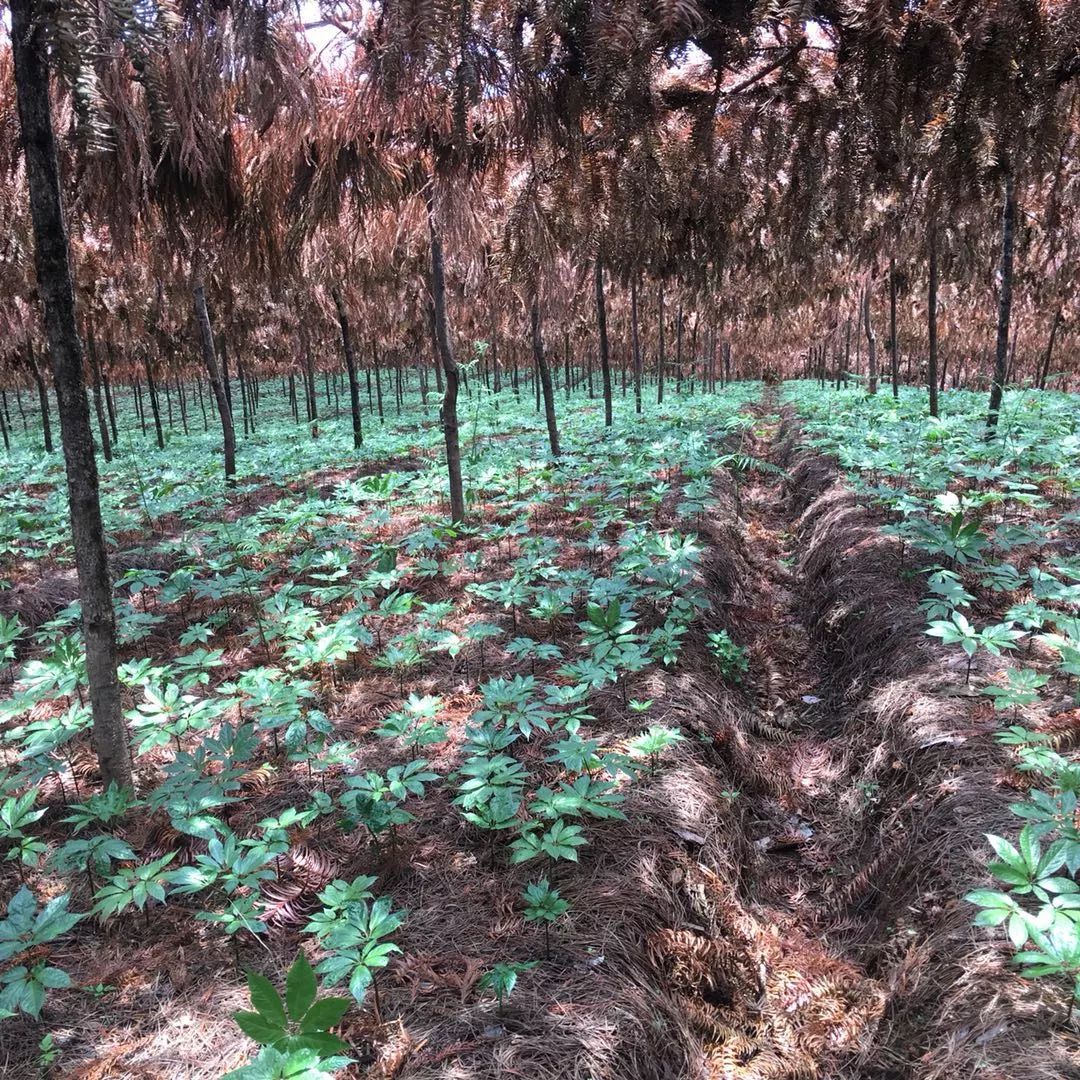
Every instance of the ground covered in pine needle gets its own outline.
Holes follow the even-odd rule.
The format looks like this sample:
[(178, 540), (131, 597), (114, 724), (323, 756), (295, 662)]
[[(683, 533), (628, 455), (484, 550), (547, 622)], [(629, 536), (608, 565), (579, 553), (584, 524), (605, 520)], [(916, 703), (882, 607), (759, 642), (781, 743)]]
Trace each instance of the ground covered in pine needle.
[[(624, 818), (593, 827), (579, 861), (549, 864), (547, 876), (571, 907), (549, 935), (523, 920), (519, 898), (536, 865), (509, 866), (456, 812), (450, 785), (433, 786), (390, 849), (329, 821), (300, 830), (263, 893), (269, 934), (240, 940), (236, 952), (181, 899), (100, 923), (88, 920), (50, 952), (81, 989), (50, 1000), (44, 1016), (62, 1055), (50, 1074), (68, 1080), (212, 1080), (249, 1059), (252, 1048), (229, 1017), (247, 1001), (236, 963), (265, 972), (277, 985), (299, 947), (318, 957), (304, 928), (326, 884), (366, 874), (409, 915), (395, 939), (402, 951), (377, 978), (378, 997), (351, 1011), (341, 1032), (359, 1059), (347, 1075), (405, 1080), (610, 1080), (820, 1078), (1043, 1080), (1080, 1074), (1080, 1043), (1061, 986), (1023, 981), (1010, 969), (1004, 942), (971, 928), (972, 909), (961, 900), (985, 862), (983, 833), (1008, 830), (1008, 802), (1024, 781), (991, 736), (998, 724), (983, 700), (964, 691), (961, 660), (925, 637), (918, 582), (902, 573), (897, 543), (844, 486), (834, 464), (802, 446), (798, 420), (771, 395), (758, 405), (742, 448), (758, 462), (735, 486), (727, 470), (711, 476), (712, 501), (694, 525), (704, 550), (696, 581), (711, 607), (690, 627), (677, 667), (649, 667), (631, 697), (653, 701), (646, 718), (685, 735), (625, 791)], [(479, 683), (507, 662), (492, 645), (488, 657), (464, 664), (441, 656), (403, 679), (350, 659), (320, 686), (337, 737), (356, 746), (351, 770), (384, 770), (398, 759), (374, 730), (408, 692), (441, 695), (449, 738), (425, 753), (440, 775), (457, 768), (466, 720), (480, 705)], [(301, 799), (312, 783), (302, 764), (272, 753), (241, 777), (241, 796), (226, 813), (238, 836)], [(644, 726), (611, 686), (589, 699), (593, 718), (580, 732), (608, 749), (625, 746)], [(138, 814), (121, 831), (143, 861), (174, 849), (190, 860), (196, 845), (159, 814)], [(68, 578), (57, 575), (0, 595), (9, 608), (39, 626), (73, 598)], [(16, 1018), (3, 1024), (0, 1075), (34, 1076), (41, 1028)], [(427, 603), (452, 601), (451, 628), (476, 613), (465, 587), (477, 574), (464, 570), (412, 583)], [(478, 538), (453, 540), (448, 553), (477, 552), (473, 565), (490, 578), (521, 551), (519, 537)], [(719, 678), (707, 634), (722, 630), (748, 650), (748, 672), (741, 681)], [(224, 627), (221, 680), (263, 662), (260, 643)], [(503, 961), (533, 963), (501, 1008), (481, 982), (486, 970)], [(530, 514), (534, 534), (559, 541), (578, 532), (573, 514), (538, 505)], [(520, 629), (572, 651), (576, 624), (564, 616), (545, 626), (515, 611)], [(44, 778), (46, 839), (63, 838), (62, 779)], [(195, 611), (155, 625), (151, 645), (164, 653)], [(169, 744), (139, 761), (140, 782), (149, 786), (172, 752)], [(379, 540), (389, 545), (420, 520), (396, 513), (383, 525)], [(145, 565), (167, 567), (183, 533), (147, 552)], [(75, 752), (68, 782), (95, 783), (86, 752)], [(1080, 718), (1047, 720), (1063, 745), (1080, 735)], [(530, 770), (546, 775), (542, 747), (517, 746)], [(273, 557), (254, 553), (250, 565), (270, 571), (261, 588), (275, 589)], [(670, 499), (653, 518), (655, 528), (677, 523)], [(329, 472), (304, 486), (328, 491), (344, 477)], [(0, 871), (4, 896), (18, 887), (10, 861)], [(420, 446), (397, 473), (428, 466)], [(567, 545), (559, 565), (580, 566), (580, 549)], [(610, 567), (611, 551), (600, 547), (590, 569)], [(92, 900), (84, 887), (72, 907), (85, 911)], [(333, 792), (338, 776), (332, 769), (318, 782)]]

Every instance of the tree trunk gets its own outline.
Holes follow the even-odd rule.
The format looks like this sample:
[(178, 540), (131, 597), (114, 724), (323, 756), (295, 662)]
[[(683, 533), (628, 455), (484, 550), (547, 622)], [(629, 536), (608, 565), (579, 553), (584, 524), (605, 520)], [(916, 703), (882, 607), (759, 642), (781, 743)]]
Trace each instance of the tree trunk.
[(227, 343), (224, 332), (218, 335), (217, 346), (220, 354), (221, 368), (221, 377), (223, 384), (226, 400), (229, 407), (230, 416), (231, 418), (233, 405), (230, 374), (229, 372)]
[(564, 389), (566, 401), (569, 401), (571, 395), (572, 371), (571, 364), (570, 335), (569, 330), (564, 328), (563, 334), (564, 372)]
[(635, 408), (636, 415), (642, 415), (642, 388), (643, 366), (639, 332), (637, 294), (637, 277), (631, 279), (631, 327)]
[(929, 395), (929, 412), (931, 417), (937, 417), (939, 413), (938, 394), (938, 339), (937, 316), (938, 264), (936, 222), (931, 222), (929, 241), (928, 327), (928, 360), (927, 383)]
[(14, 0), (10, 3), (16, 87), (35, 245), (36, 278), (42, 303), (58, 403), (76, 567), (81, 604), (87, 675), (93, 720), (93, 740), (104, 782), (131, 787), (130, 759), (117, 675), (115, 617), (100, 507), (97, 470), (83, 375), (82, 349), (78, 334), (66, 227), (62, 208), (59, 168), (51, 115), (44, 17), (34, 0)]
[(682, 368), (683, 317), (682, 303), (680, 302), (677, 313), (676, 322), (676, 393), (681, 395), (683, 377)]
[(1058, 328), (1061, 318), (1061, 306), (1056, 309), (1052, 322), (1050, 333), (1038, 377), (1037, 388), (1044, 391), (1048, 379), (1054, 345)]
[(987, 419), (987, 435), (992, 435), (997, 428), (1005, 384), (1007, 368), (1013, 280), (1013, 250), (1016, 206), (1013, 175), (1007, 170), (1005, 177), (1005, 188), (1002, 212), (1000, 287), (995, 360)]
[(603, 266), (601, 257), (597, 257), (594, 268), (600, 365), (601, 366), (606, 428), (613, 425), (612, 389), (603, 276)]
[(372, 350), (375, 384), (377, 409), (380, 423), (384, 423), (383, 396), (381, 377), (381, 369), (380, 356), (376, 339), (372, 338)]
[(895, 400), (899, 395), (899, 364), (896, 317), (896, 276), (894, 260), (890, 258), (889, 274), (890, 294), (890, 332), (891, 376), (892, 394)]
[(34, 353), (32, 344), (28, 339), (26, 361), (38, 392), (44, 447), (46, 453), (52, 453), (54, 449), (52, 436), (48, 389)]
[(106, 463), (111, 462), (112, 458), (112, 452), (110, 434), (103, 401), (101, 383), (101, 370), (93, 331), (88, 324), (87, 344), (92, 376), (92, 392), (99, 430), (102, 453)]
[(664, 322), (665, 314), (663, 281), (659, 287), (659, 297), (658, 304), (659, 310), (658, 331), (657, 384), (657, 405), (663, 404), (664, 390), (665, 364), (665, 327)]
[(192, 292), (195, 315), (199, 331), (203, 360), (217, 405), (223, 433), (224, 467), (226, 483), (231, 485), (236, 472), (235, 449), (235, 432), (223, 367), (219, 368), (215, 349), (214, 338), (205, 296), (205, 268), (201, 252), (197, 251), (192, 258)]
[(540, 308), (538, 300), (534, 295), (531, 310), (532, 345), (536, 365), (543, 394), (543, 401), (551, 455), (554, 459), (560, 457), (560, 449), (554, 398), (554, 391), (550, 369), (544, 353), (541, 324)]
[(872, 395), (877, 393), (878, 386), (877, 341), (871, 322), (871, 289), (869, 283), (863, 291), (863, 318), (868, 350), (868, 393)]
[(148, 350), (144, 355), (144, 367), (147, 381), (152, 413), (155, 425), (156, 439), (159, 450), (163, 450), (165, 446), (156, 385), (153, 378), (153, 368)]
[(434, 198), (433, 191), (430, 186), (426, 192), (426, 205), (430, 238), (432, 308), (432, 319), (438, 354), (445, 380), (445, 388), (442, 406), (442, 419), (445, 442), (452, 521), (464, 522), (465, 512), (458, 427), (457, 404), (459, 381), (459, 370), (453, 352), (446, 311), (446, 293), (442, 241), (435, 221)]
[(354, 449), (362, 448), (363, 442), (359, 385), (357, 374), (356, 361), (352, 343), (348, 316), (343, 298), (339, 288), (335, 285), (331, 291), (337, 313), (349, 387), (350, 406)]
[(107, 361), (102, 370), (102, 379), (112, 438), (112, 444), (114, 448), (118, 447), (119, 439), (118, 440), (117, 412), (109, 374), (110, 368), (115, 367), (115, 356), (113, 344), (111, 338), (106, 338), (106, 349)]

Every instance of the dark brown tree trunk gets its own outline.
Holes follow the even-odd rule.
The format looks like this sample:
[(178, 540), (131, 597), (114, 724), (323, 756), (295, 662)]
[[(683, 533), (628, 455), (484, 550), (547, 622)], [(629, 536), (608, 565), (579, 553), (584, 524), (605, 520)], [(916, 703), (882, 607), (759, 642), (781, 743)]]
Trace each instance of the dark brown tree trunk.
[(174, 378), (174, 384), (178, 397), (180, 411), (183, 429), (185, 436), (189, 435), (186, 397), (183, 385), (178, 374)]
[(572, 383), (571, 368), (570, 335), (568, 330), (564, 329), (563, 333), (564, 373), (564, 388), (566, 400), (569, 400), (571, 393), (571, 381)]
[(229, 406), (230, 416), (232, 415), (233, 401), (232, 396), (231, 381), (229, 369), (227, 343), (224, 331), (217, 336), (217, 347), (220, 355), (221, 369), (221, 374), (226, 400)]
[(932, 417), (937, 417), (939, 412), (938, 397), (938, 336), (937, 317), (938, 263), (936, 222), (931, 222), (929, 241), (928, 327), (928, 360), (927, 383), (929, 395), (929, 412)]
[(111, 462), (112, 458), (112, 450), (109, 429), (102, 398), (101, 379), (101, 370), (93, 331), (88, 324), (87, 344), (92, 376), (92, 392), (100, 435), (102, 454), (106, 463)]
[(643, 366), (639, 332), (637, 293), (637, 280), (635, 276), (631, 281), (631, 326), (635, 411), (639, 416), (642, 412), (642, 388)]
[(54, 449), (51, 426), (50, 409), (47, 385), (33, 350), (32, 344), (28, 339), (26, 361), (36, 387), (38, 394), (44, 446), (46, 453), (52, 453)]
[(102, 371), (102, 379), (112, 438), (112, 444), (115, 449), (119, 443), (118, 435), (116, 407), (109, 373), (109, 369), (115, 366), (115, 354), (111, 338), (106, 338), (106, 346), (107, 362)]
[(899, 364), (896, 311), (896, 274), (894, 260), (890, 257), (889, 274), (890, 298), (890, 349), (892, 394), (895, 400), (899, 395)]
[(317, 399), (315, 381), (314, 364), (310, 336), (301, 311), (297, 318), (298, 335), (302, 366), (301, 377), (305, 400), (305, 415), (307, 423), (314, 423), (317, 419)]
[(677, 381), (676, 390), (677, 394), (681, 394), (683, 377), (682, 366), (683, 318), (682, 304), (680, 302), (677, 313), (676, 324), (676, 377)]
[(100, 507), (97, 470), (83, 375), (82, 349), (78, 334), (66, 228), (62, 206), (59, 167), (51, 115), (44, 12), (33, 0), (14, 0), (10, 3), (16, 87), (35, 245), (36, 278), (43, 309), (58, 403), (76, 567), (81, 604), (87, 675), (93, 720), (93, 740), (104, 782), (131, 787), (131, 767), (117, 675), (115, 617)]
[(445, 381), (445, 388), (442, 406), (442, 421), (445, 441), (451, 511), (451, 517), (454, 522), (462, 522), (465, 518), (465, 504), (462, 478), (457, 409), (459, 382), (459, 369), (453, 353), (446, 308), (446, 290), (442, 241), (436, 224), (433, 192), (430, 186), (426, 193), (426, 206), (429, 227), (431, 266), (432, 319), (438, 354)]
[(372, 342), (372, 350), (376, 397), (377, 409), (380, 423), (384, 423), (383, 395), (381, 377), (381, 364), (377, 341), (373, 337)]
[(657, 404), (661, 405), (664, 399), (665, 355), (665, 314), (663, 281), (659, 286), (659, 294), (658, 305), (659, 309), (658, 330), (657, 383)]
[(996, 349), (992, 383), (987, 418), (987, 435), (992, 435), (997, 428), (1007, 373), (1013, 278), (1013, 253), (1016, 206), (1013, 175), (1006, 170), (1004, 198), (1002, 212), (1000, 279)]
[(613, 425), (612, 387), (603, 275), (602, 259), (598, 257), (594, 268), (598, 334), (599, 338), (599, 356), (601, 368), (606, 428)]
[(1039, 372), (1037, 383), (1037, 388), (1044, 391), (1048, 379), (1054, 345), (1058, 328), (1061, 318), (1061, 306), (1056, 309), (1052, 322), (1050, 334)]
[(863, 291), (863, 319), (868, 351), (868, 372), (867, 389), (869, 394), (873, 395), (877, 393), (878, 385), (877, 341), (871, 320), (871, 287), (869, 283)]
[(144, 368), (147, 381), (152, 413), (155, 426), (157, 446), (161, 451), (165, 447), (156, 386), (153, 377), (153, 368), (148, 350), (144, 355)]
[(531, 308), (532, 347), (543, 395), (543, 402), (551, 455), (557, 459), (560, 455), (560, 449), (552, 378), (549, 366), (544, 353), (539, 302), (534, 295)]
[(236, 473), (235, 444), (235, 432), (225, 377), (218, 365), (212, 328), (205, 295), (205, 266), (201, 252), (197, 251), (192, 258), (192, 290), (194, 311), (199, 331), (203, 360), (217, 405), (223, 434), (224, 468), (226, 483), (231, 484)]

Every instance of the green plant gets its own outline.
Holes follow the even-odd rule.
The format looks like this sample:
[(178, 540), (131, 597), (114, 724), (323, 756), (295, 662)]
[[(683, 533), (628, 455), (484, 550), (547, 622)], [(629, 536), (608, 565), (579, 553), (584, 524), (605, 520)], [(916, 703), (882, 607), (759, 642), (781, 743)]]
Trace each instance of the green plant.
[(559, 891), (551, 886), (545, 878), (540, 881), (529, 884), (525, 887), (522, 898), (524, 902), (524, 918), (531, 922), (540, 922), (544, 925), (545, 943), (545, 958), (550, 960), (550, 927), (569, 910), (569, 903), (561, 898)]
[(529, 821), (520, 826), (519, 834), (511, 844), (511, 864), (515, 865), (542, 856), (557, 860), (578, 861), (577, 849), (587, 843), (580, 825), (568, 823), (559, 816), (549, 827), (537, 821)]
[(537, 960), (528, 962), (501, 962), (494, 965), (492, 969), (482, 975), (477, 984), (481, 989), (488, 989), (495, 995), (497, 1002), (497, 1010), (501, 1012), (505, 1002), (513, 992), (517, 984), (519, 974), (526, 971), (531, 970), (537, 966)]
[(406, 912), (393, 910), (391, 899), (382, 896), (369, 904), (366, 899), (346, 900), (327, 916), (313, 919), (304, 930), (316, 934), (329, 955), (317, 966), (317, 971), (328, 978), (328, 985), (334, 986), (347, 978), (349, 990), (358, 1003), (362, 1003), (370, 986), (374, 990), (376, 1013), (381, 1012), (375, 976), (376, 971), (386, 966), (393, 954), (402, 951), (395, 943), (387, 940), (404, 922)]
[(993, 698), (995, 708), (998, 712), (1013, 709), (1015, 719), (1020, 707), (1036, 703), (1039, 699), (1039, 690), (1049, 681), (1049, 677), (1030, 669), (1009, 669), (1007, 673), (1007, 682), (1004, 686), (993, 684), (982, 687), (982, 693)]
[(5, 857), (5, 861), (16, 861), (20, 880), (24, 880), (22, 865), (35, 866), (46, 849), (46, 845), (25, 830), (44, 815), (46, 809), (34, 809), (37, 791), (32, 789), (19, 796), (11, 796), (0, 802), (0, 839), (8, 842), (11, 846)]
[(319, 999), (316, 973), (301, 950), (287, 972), (284, 1000), (265, 976), (249, 970), (247, 980), (253, 1011), (238, 1011), (232, 1015), (241, 1030), (261, 1046), (268, 1046), (282, 1053), (306, 1049), (327, 1056), (338, 1054), (348, 1049), (347, 1044), (330, 1030), (339, 1025), (351, 1003), (349, 998), (332, 996)]
[(39, 1069), (44, 1076), (52, 1066), (59, 1058), (62, 1052), (56, 1045), (51, 1033), (46, 1033), (39, 1042), (37, 1062)]
[(949, 620), (933, 620), (926, 632), (927, 636), (937, 637), (945, 644), (959, 644), (967, 656), (965, 683), (969, 683), (973, 660), (977, 650), (981, 647), (991, 654), (997, 656), (1004, 650), (1016, 649), (1016, 642), (1026, 634), (1004, 623), (989, 625), (979, 632), (961, 612), (955, 610)]
[(67, 911), (70, 897), (66, 894), (53, 898), (39, 911), (33, 893), (23, 884), (9, 902), (5, 919), (0, 922), (0, 964), (15, 958), (16, 964), (0, 974), (0, 1019), (12, 1016), (19, 1010), (37, 1019), (44, 1004), (47, 990), (68, 988), (72, 983), (68, 973), (30, 955), (70, 931), (84, 916)]
[(707, 634), (707, 647), (716, 660), (722, 676), (734, 682), (739, 682), (748, 671), (749, 663), (747, 650), (735, 644), (727, 630), (721, 630)]
[(170, 852), (165, 855), (146, 864), (122, 868), (117, 874), (110, 876), (96, 894), (91, 913), (104, 919), (122, 912), (132, 906), (145, 913), (147, 924), (149, 920), (148, 901), (155, 900), (163, 904), (165, 900), (165, 886), (169, 881), (168, 871), (164, 868), (175, 858), (176, 852)]
[(643, 757), (648, 759), (651, 772), (655, 773), (658, 767), (660, 756), (664, 750), (685, 739), (677, 729), (669, 728), (659, 725), (652, 725), (649, 729), (629, 741), (628, 746), (630, 754), (634, 757)]
[(221, 1080), (332, 1080), (335, 1073), (351, 1064), (353, 1059), (339, 1054), (325, 1059), (315, 1049), (303, 1048), (283, 1052), (267, 1045), (263, 1048), (252, 1062), (223, 1076)]

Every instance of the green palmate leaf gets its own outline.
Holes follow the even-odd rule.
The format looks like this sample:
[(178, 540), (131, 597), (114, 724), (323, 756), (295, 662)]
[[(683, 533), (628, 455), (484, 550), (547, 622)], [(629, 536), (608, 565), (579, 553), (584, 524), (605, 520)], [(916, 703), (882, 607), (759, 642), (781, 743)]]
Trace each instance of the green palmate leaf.
[(251, 1001), (253, 1006), (260, 1016), (268, 1022), (284, 1029), (288, 1023), (288, 1019), (285, 1008), (277, 991), (266, 977), (250, 970), (247, 974), (247, 979)]
[[(289, 1017), (294, 1023), (303, 1020), (315, 1001), (317, 994), (317, 982), (315, 973), (302, 950), (288, 971), (286, 982), (286, 1004)], [(322, 1030), (317, 1027), (311, 1030)]]
[(303, 1017), (300, 1023), (300, 1030), (304, 1033), (324, 1032), (334, 1027), (338, 1026), (351, 1004), (349, 998), (339, 997), (328, 997), (314, 1003)]
[(261, 1045), (271, 1045), (282, 1039), (286, 1034), (284, 1025), (279, 1025), (256, 1012), (244, 1011), (238, 1011), (233, 1014), (233, 1018), (244, 1033)]

